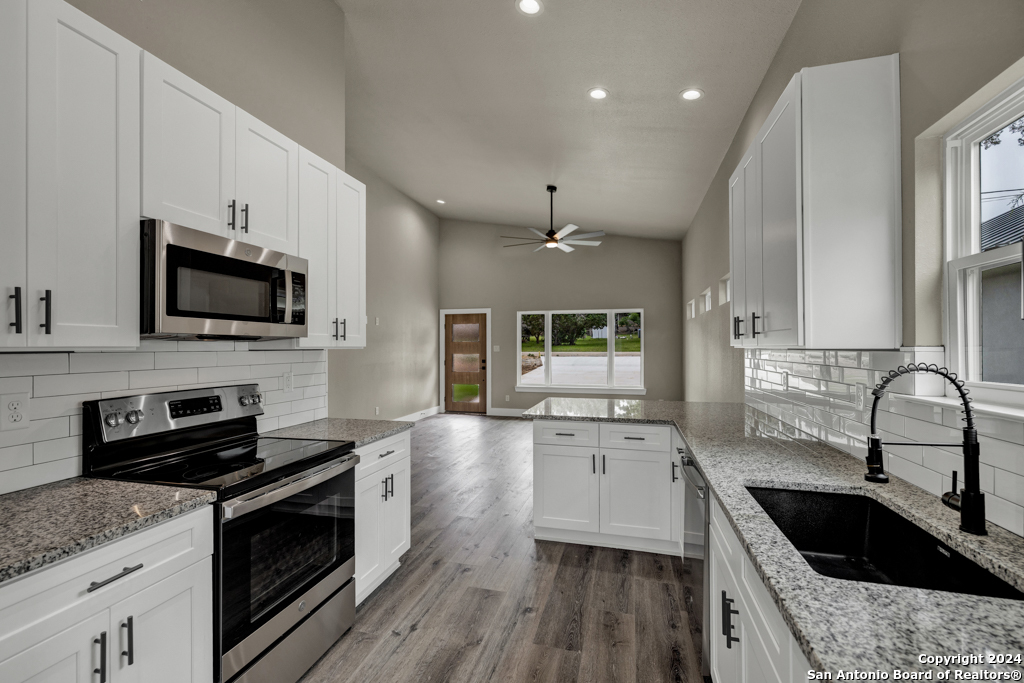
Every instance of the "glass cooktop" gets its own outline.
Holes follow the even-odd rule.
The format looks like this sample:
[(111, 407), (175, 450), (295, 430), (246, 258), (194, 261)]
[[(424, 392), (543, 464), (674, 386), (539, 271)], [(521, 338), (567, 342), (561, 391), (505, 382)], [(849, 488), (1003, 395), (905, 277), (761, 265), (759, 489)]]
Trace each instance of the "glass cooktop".
[(333, 454), (340, 455), (352, 450), (354, 443), (347, 441), (305, 440), (262, 437), (251, 437), (222, 446), (178, 455), (119, 470), (111, 475), (115, 478), (154, 483), (221, 489), (249, 481), (271, 472), (283, 474), (288, 470), (301, 468), (304, 460), (311, 464)]

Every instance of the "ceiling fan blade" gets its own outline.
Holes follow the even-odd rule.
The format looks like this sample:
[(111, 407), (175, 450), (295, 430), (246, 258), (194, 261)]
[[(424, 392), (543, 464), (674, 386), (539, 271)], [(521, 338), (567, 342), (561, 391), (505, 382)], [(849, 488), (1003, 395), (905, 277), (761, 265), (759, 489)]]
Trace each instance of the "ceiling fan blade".
[(528, 228), (529, 230), (537, 235), (543, 239), (547, 240), (547, 235), (534, 228)]
[(564, 243), (560, 242), (557, 246), (557, 248), (565, 252), (570, 252), (574, 251), (574, 248)]
[(534, 250), (534, 252), (537, 252), (543, 250), (546, 246), (547, 245), (543, 244), (542, 245)]
[(569, 224), (564, 227), (555, 235), (556, 239), (561, 239), (565, 237), (579, 228), (579, 226), (573, 224)]
[(513, 239), (518, 240), (522, 242), (530, 242), (534, 243), (546, 241), (547, 240), (540, 240), (531, 238), (523, 237), (505, 236), (501, 236), (501, 238), (508, 239)]
[(578, 246), (598, 246), (602, 243), (599, 241), (591, 241), (569, 240), (564, 240), (560, 243)]
[[(504, 248), (523, 246), (533, 246), (537, 243), (535, 242), (523, 242), (525, 243), (513, 244), (503, 245)], [(542, 247), (545, 245), (541, 245)]]
[(579, 240), (605, 236), (605, 231), (596, 231), (594, 232), (586, 233), (582, 234), (574, 235), (572, 239)]

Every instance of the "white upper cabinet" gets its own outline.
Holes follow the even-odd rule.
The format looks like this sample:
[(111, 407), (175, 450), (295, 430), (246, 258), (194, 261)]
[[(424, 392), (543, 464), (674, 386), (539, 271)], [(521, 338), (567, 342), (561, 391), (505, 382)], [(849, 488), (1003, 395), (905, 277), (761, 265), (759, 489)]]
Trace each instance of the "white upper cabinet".
[(236, 191), (241, 239), (261, 247), (289, 254), (297, 254), (299, 241), (298, 206), (299, 145), (240, 109), (236, 109)]
[(235, 198), (235, 136), (236, 106), (150, 54), (143, 55), (142, 134), (142, 216), (163, 220), (226, 237), (238, 239), (237, 220), (239, 207), (231, 205)]
[(24, 303), (27, 345), (49, 347), (137, 346), (139, 342), (140, 80), (140, 48), (61, 0), (32, 0), (28, 5), (28, 84), (27, 189), (27, 286)]
[(0, 99), (0, 204), (4, 214), (0, 225), (0, 302), (0, 347), (26, 347), (28, 337), (25, 316), (27, 297), (27, 273), (26, 254), (27, 246), (26, 203), (26, 153), (27, 49), (26, 45), (27, 3), (21, 2), (0, 2), (0, 90), (5, 94)]
[(337, 315), (341, 329), (337, 346), (344, 348), (365, 348), (366, 341), (366, 185), (339, 170), (338, 175), (338, 225), (335, 249), (337, 264), (336, 286), (337, 290)]
[(336, 270), (337, 256), (334, 246), (337, 236), (337, 168), (302, 147), (299, 154), (299, 244), (298, 255), (308, 260), (308, 274), (306, 298), (306, 308), (308, 336), (300, 340), (300, 346), (310, 348), (330, 348), (336, 346), (335, 313), (337, 306)]
[(733, 346), (832, 348), (898, 348), (902, 341), (901, 280), (901, 188), (898, 54), (857, 61), (804, 69), (792, 79), (730, 181), (730, 241), (733, 282)]

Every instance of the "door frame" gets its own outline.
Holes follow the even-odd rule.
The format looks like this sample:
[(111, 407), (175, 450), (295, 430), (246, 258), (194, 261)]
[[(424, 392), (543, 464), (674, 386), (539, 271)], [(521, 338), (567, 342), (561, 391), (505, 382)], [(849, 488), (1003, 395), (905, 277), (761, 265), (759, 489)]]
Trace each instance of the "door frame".
[[(492, 317), (491, 308), (468, 308), (466, 309), (440, 309), (439, 314), (439, 381), (438, 385), (439, 407), (440, 414), (446, 412), (444, 396), (445, 386), (445, 350), (446, 346), (445, 331), (445, 316), (461, 314), (483, 314), (487, 315), (486, 332), (488, 347), (487, 357), (490, 357), (493, 348), (492, 325)], [(486, 369), (486, 415), (492, 414), (492, 371), (493, 363), (489, 363)]]

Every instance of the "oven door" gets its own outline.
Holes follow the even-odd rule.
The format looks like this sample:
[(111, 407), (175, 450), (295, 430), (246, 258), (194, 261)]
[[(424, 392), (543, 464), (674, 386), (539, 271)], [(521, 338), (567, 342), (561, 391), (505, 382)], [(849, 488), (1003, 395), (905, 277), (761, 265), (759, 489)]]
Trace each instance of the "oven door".
[[(143, 333), (152, 336), (189, 337), (199, 339), (231, 337), (255, 339), (298, 337), (306, 336), (306, 263), (303, 259), (161, 221), (145, 221), (143, 227)], [(145, 310), (148, 301), (151, 311)]]
[(355, 466), (360, 459), (351, 455), (222, 504), (220, 601), (223, 680), (227, 681), (334, 594), (354, 576), (354, 522)]

